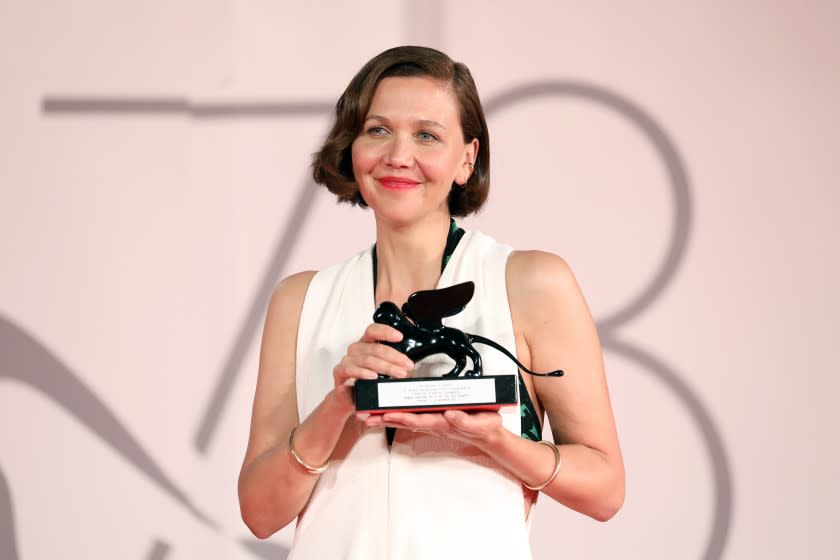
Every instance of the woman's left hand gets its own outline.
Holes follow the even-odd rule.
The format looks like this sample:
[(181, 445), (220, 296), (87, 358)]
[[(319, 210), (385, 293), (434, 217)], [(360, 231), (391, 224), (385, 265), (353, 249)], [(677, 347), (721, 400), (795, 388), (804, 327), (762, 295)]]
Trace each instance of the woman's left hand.
[(420, 432), (439, 437), (455, 439), (481, 448), (497, 438), (504, 430), (500, 413), (491, 411), (468, 412), (457, 410), (450, 410), (443, 412), (431, 412), (419, 414), (404, 412), (389, 412), (379, 415), (371, 415), (364, 420), (367, 427), (390, 427)]

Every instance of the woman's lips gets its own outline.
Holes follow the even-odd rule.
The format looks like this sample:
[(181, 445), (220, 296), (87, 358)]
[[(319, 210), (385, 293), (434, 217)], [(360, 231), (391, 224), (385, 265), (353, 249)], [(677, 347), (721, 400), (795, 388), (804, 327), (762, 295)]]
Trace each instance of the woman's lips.
[(384, 188), (392, 190), (405, 190), (410, 189), (418, 185), (419, 182), (408, 178), (387, 176), (377, 179), (378, 181)]

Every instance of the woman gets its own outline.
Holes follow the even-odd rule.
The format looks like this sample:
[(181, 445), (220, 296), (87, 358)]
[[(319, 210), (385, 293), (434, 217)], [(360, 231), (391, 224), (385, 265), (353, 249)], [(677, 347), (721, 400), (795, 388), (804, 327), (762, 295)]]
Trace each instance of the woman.
[[(288, 277), (275, 289), (266, 318), (249, 442), (238, 485), (242, 517), (255, 535), (263, 539), (298, 518), (291, 558), (350, 558), (355, 559), (530, 558), (526, 523), (539, 490), (569, 507), (601, 521), (612, 517), (624, 501), (624, 472), (606, 385), (597, 331), (567, 263), (555, 255), (537, 251), (514, 251), (477, 232), (463, 233), (450, 218), (476, 212), (486, 199), (489, 182), (489, 139), (480, 102), (469, 69), (436, 50), (400, 46), (378, 55), (360, 70), (337, 103), (335, 125), (313, 164), (314, 178), (344, 201), (371, 208), (376, 221), (376, 244), (342, 264), (317, 273), (305, 272)], [(564, 378), (520, 377), (520, 407), (505, 407), (499, 412), (390, 413), (372, 416), (355, 412), (350, 386), (358, 379), (435, 375), (435, 364), (412, 363), (406, 356), (378, 341), (400, 341), (399, 331), (370, 321), (375, 305), (387, 300), (400, 304), (415, 291), (450, 285), (467, 280), (476, 282), (476, 295), (464, 311), (448, 320), (448, 325), (491, 338), (515, 352), (521, 362), (534, 371), (566, 370)], [(487, 372), (517, 372), (500, 353), (480, 347)], [(543, 415), (548, 414), (556, 444), (539, 442)]]

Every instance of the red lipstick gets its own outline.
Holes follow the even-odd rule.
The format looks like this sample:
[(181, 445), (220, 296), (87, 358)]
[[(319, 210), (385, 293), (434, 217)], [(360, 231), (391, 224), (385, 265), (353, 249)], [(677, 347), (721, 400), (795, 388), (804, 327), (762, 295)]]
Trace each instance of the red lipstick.
[(388, 176), (384, 177), (381, 177), (376, 180), (385, 188), (391, 190), (405, 190), (410, 189), (418, 185), (419, 182), (409, 178), (393, 176)]

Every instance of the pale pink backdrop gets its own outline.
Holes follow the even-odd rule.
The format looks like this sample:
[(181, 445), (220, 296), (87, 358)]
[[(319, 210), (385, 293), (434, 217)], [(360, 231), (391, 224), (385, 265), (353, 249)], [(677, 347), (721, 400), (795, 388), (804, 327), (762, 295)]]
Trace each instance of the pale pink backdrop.
[(235, 486), (247, 433), (265, 294), (283, 275), (302, 269), (324, 267), (368, 245), (373, 235), (371, 216), (308, 186), (308, 158), (326, 131), (330, 107), (361, 63), (388, 46), (410, 43), (439, 47), (471, 67), (487, 107), (493, 152), (491, 202), (481, 216), (464, 222), (516, 247), (552, 250), (571, 262), (599, 324), (628, 475), (627, 504), (614, 520), (600, 525), (543, 498), (531, 531), (535, 559), (833, 558), (838, 482), (837, 362), (838, 296), (837, 168), (840, 85), (839, 4), (828, 1), (596, 2), (393, 1), (296, 3), (244, 0), (78, 2), (2, 0), (0, 12), (0, 557), (136, 559), (285, 558), (290, 528), (260, 544), (239, 520)]

